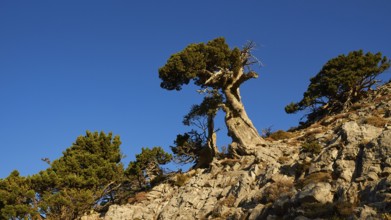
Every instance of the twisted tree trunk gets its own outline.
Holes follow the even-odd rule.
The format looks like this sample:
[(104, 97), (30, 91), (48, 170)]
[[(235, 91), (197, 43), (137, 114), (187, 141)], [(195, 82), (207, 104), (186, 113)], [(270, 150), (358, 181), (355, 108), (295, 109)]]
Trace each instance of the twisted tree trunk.
[(216, 142), (216, 133), (214, 129), (214, 115), (208, 115), (207, 122), (207, 140), (206, 147), (202, 149), (199, 153), (198, 157), (199, 159), (197, 163), (193, 168), (195, 169), (200, 168), (204, 168), (209, 167), (209, 166), (213, 160), (217, 155), (219, 153)]
[(244, 74), (242, 68), (237, 75), (236, 80), (233, 80), (223, 91), (226, 99), (223, 108), (226, 114), (225, 118), (225, 122), (228, 130), (228, 135), (232, 138), (232, 142), (230, 146), (230, 152), (233, 156), (246, 155), (254, 154), (254, 146), (264, 145), (265, 141), (261, 137), (252, 122), (249, 118), (246, 112), (243, 104), (241, 99), (239, 87), (241, 84), (249, 79), (258, 77), (255, 73), (250, 73)]
[(216, 133), (214, 127), (214, 116), (212, 115), (208, 115), (207, 122), (208, 130), (207, 145), (210, 151), (211, 157), (213, 158), (218, 154), (218, 150), (216, 142)]

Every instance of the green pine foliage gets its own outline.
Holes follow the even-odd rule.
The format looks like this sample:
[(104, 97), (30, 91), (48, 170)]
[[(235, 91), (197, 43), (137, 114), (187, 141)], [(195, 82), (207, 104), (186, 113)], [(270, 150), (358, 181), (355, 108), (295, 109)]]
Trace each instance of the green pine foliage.
[(205, 135), (201, 134), (194, 130), (189, 131), (191, 132), (187, 132), (183, 134), (178, 134), (175, 141), (174, 142), (174, 146), (170, 146), (171, 149), (174, 155), (174, 161), (177, 163), (183, 164), (192, 163), (197, 163), (199, 159), (202, 150), (205, 148), (206, 144), (206, 140)]
[(390, 60), (386, 57), (379, 53), (374, 54), (369, 52), (366, 54), (361, 50), (351, 52), (347, 55), (341, 55), (328, 61), (317, 75), (310, 80), (310, 84), (301, 101), (296, 103), (292, 102), (284, 108), (287, 113), (294, 113), (306, 109), (311, 109), (308, 119), (311, 120), (326, 113), (335, 112), (345, 109), (353, 103), (359, 100), (364, 96), (366, 92), (378, 82), (377, 77), (390, 67)]
[(302, 145), (302, 151), (305, 152), (312, 153), (310, 154), (316, 155), (320, 153), (322, 149), (322, 146), (316, 141), (310, 141), (312, 142), (307, 142)]
[[(155, 181), (164, 175), (161, 166), (171, 161), (172, 156), (164, 151), (161, 147), (155, 147), (151, 149), (143, 148), (142, 153), (136, 156), (136, 161), (130, 163), (125, 173), (121, 160), (123, 156), (120, 150), (121, 142), (119, 136), (113, 136), (112, 133), (107, 134), (87, 131), (85, 136), (79, 136), (71, 146), (63, 152), (63, 156), (51, 163), (47, 160), (51, 167), (30, 177), (21, 177), (18, 171), (14, 171), (6, 179), (0, 179), (0, 220), (19, 219), (62, 219), (66, 220), (76, 219), (91, 210), (104, 211), (109, 205), (114, 203), (118, 204), (124, 201), (136, 191), (142, 190), (151, 185), (153, 180)], [(133, 180), (139, 180), (140, 184), (134, 185)]]
[(181, 90), (182, 85), (187, 85), (193, 80), (195, 85), (200, 86), (204, 88), (208, 86), (219, 89), (225, 87), (226, 83), (224, 79), (215, 82), (211, 84), (206, 85), (210, 73), (216, 72), (222, 69), (228, 69), (232, 71), (236, 71), (243, 66), (241, 58), (242, 54), (239, 48), (230, 49), (224, 38), (220, 37), (212, 40), (206, 44), (202, 43), (188, 45), (184, 50), (171, 56), (165, 65), (159, 69), (159, 76), (162, 80), (161, 87), (168, 90)]
[(144, 189), (148, 187), (153, 183), (156, 183), (156, 179), (161, 179), (164, 173), (161, 165), (164, 165), (168, 163), (172, 160), (172, 155), (166, 152), (160, 147), (153, 147), (152, 149), (146, 148), (142, 148), (142, 152), (136, 155), (136, 161), (131, 161), (128, 166), (125, 172), (129, 179), (134, 180), (138, 184), (140, 189)]
[(0, 220), (17, 219), (35, 219), (38, 217), (38, 213), (36, 205), (35, 191), (31, 188), (29, 179), (25, 177), (20, 176), (19, 171), (13, 171), (8, 177), (4, 179), (0, 179)]
[[(230, 48), (223, 37), (219, 37), (204, 43), (194, 43), (187, 46), (181, 51), (170, 56), (165, 65), (159, 68), (159, 77), (162, 81), (160, 85), (163, 89), (170, 90), (181, 90), (183, 86), (187, 85), (191, 83), (198, 87), (197, 91), (207, 96), (200, 105), (194, 106), (187, 118), (184, 119), (185, 124), (189, 124), (188, 118), (192, 118), (192, 116), (204, 116), (208, 117), (208, 125), (212, 125), (210, 122), (216, 112), (221, 109), (226, 115), (225, 120), (229, 135), (235, 143), (229, 146), (235, 149), (230, 149), (230, 154), (240, 155), (251, 154), (244, 145), (248, 145), (252, 142), (261, 142), (261, 138), (255, 128), (248, 116), (244, 108), (240, 94), (240, 86), (249, 80), (258, 78), (258, 74), (252, 70), (252, 65), (260, 62), (251, 54), (256, 44), (252, 42), (247, 43), (242, 49), (236, 47)], [(202, 160), (196, 167), (204, 167), (208, 166), (210, 161), (218, 154), (218, 150), (215, 144), (215, 135), (213, 129), (208, 129), (208, 144), (204, 152), (207, 157), (199, 156)], [(239, 121), (243, 122), (241, 128), (237, 129)], [(180, 149), (183, 146), (175, 146)], [(242, 135), (245, 133), (249, 135)]]
[(208, 96), (206, 96), (201, 104), (192, 106), (188, 114), (184, 116), (183, 125), (196, 127), (196, 131), (195, 128), (188, 132), (182, 134), (178, 134), (174, 142), (174, 146), (170, 146), (171, 149), (174, 155), (174, 160), (176, 163), (185, 164), (191, 163), (198, 164), (203, 153), (207, 147), (208, 138), (216, 132), (214, 128), (214, 119), (220, 107), (219, 107), (223, 101), (223, 97), (216, 91), (208, 91)]
[(9, 177), (0, 181), (0, 219), (75, 219), (91, 209), (98, 209), (103, 206), (115, 202), (119, 196), (118, 189), (124, 181), (124, 170), (123, 166), (120, 162), (123, 156), (120, 151), (120, 146), (121, 142), (119, 136), (113, 137), (112, 133), (106, 134), (103, 132), (91, 132), (87, 131), (85, 136), (78, 137), (74, 144), (64, 152), (62, 157), (52, 162), (49, 168), (35, 175), (27, 177), (21, 177), (17, 171), (12, 172)]
[(82, 214), (97, 205), (114, 202), (114, 196), (115, 192), (111, 190), (116, 185), (120, 184), (123, 178), (123, 166), (120, 162), (122, 155), (120, 151), (120, 146), (121, 142), (119, 136), (113, 137), (112, 133), (106, 134), (103, 132), (91, 132), (87, 131), (85, 136), (78, 137), (74, 144), (66, 150), (61, 158), (52, 162), (51, 167), (32, 177), (32, 181), (40, 196), (41, 207), (40, 212), (44, 215), (54, 219), (73, 218)]

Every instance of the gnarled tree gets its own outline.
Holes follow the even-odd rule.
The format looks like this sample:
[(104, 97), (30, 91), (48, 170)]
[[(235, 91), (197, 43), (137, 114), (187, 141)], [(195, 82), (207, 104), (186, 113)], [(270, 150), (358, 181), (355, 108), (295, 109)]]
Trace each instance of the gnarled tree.
[(218, 106), (226, 113), (225, 120), (228, 131), (228, 135), (233, 139), (230, 148), (232, 155), (240, 155), (253, 154), (251, 146), (264, 144), (264, 142), (245, 111), (242, 101), (239, 87), (248, 80), (259, 77), (257, 73), (251, 70), (250, 66), (256, 62), (250, 51), (255, 46), (251, 43), (247, 44), (243, 49), (236, 48), (230, 49), (226, 43), (224, 38), (217, 38), (206, 43), (191, 44), (182, 51), (172, 55), (164, 66), (159, 69), (159, 76), (162, 81), (161, 87), (168, 90), (181, 90), (182, 86), (192, 82), (203, 89), (209, 89), (217, 91), (224, 98)]

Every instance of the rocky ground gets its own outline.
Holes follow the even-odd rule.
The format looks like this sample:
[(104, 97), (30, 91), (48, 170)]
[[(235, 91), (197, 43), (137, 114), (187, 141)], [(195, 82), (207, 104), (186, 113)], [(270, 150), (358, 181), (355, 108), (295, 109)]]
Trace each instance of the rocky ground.
[(269, 137), (266, 146), (257, 146), (256, 156), (246, 156), (239, 159), (228, 159), (215, 160), (210, 168), (193, 170), (183, 174), (176, 174), (167, 181), (146, 192), (139, 193), (125, 205), (112, 205), (107, 212), (102, 214), (94, 213), (82, 217), (83, 220), (142, 219), (292, 219), (391, 219), (391, 158), (391, 84), (387, 83), (375, 91), (371, 91), (367, 98), (353, 105), (350, 111), (326, 117), (306, 128), (277, 133)]

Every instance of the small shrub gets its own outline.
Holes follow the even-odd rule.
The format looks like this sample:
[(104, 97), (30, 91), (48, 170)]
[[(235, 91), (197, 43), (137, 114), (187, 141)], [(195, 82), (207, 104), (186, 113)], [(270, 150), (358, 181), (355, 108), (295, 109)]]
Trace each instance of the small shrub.
[(184, 174), (178, 174), (176, 177), (176, 182), (175, 180), (174, 185), (178, 186), (179, 187), (183, 186), (190, 178), (188, 175)]
[(332, 177), (330, 173), (326, 172), (316, 172), (318, 173), (313, 173), (309, 175), (304, 179), (298, 182), (298, 187), (301, 188), (302, 188), (311, 183), (328, 182), (330, 182), (332, 179)]
[(294, 187), (294, 183), (293, 178), (287, 178), (282, 175), (276, 178), (274, 178), (275, 182), (265, 188), (262, 200), (268, 203), (276, 201), (279, 197), (288, 195), (289, 196), (293, 195), (292, 194), (292, 188)]
[(323, 129), (321, 128), (315, 128), (315, 129), (308, 131), (305, 136), (314, 136), (315, 135), (323, 132)]
[(235, 196), (233, 196), (232, 194), (230, 195), (221, 201), (221, 205), (223, 205), (229, 207), (233, 207), (236, 199), (235, 200)]
[(278, 158), (278, 162), (281, 164), (285, 164), (287, 162), (292, 158), (288, 156), (282, 156)]
[(351, 109), (356, 110), (364, 108), (369, 106), (370, 105), (366, 103), (356, 102), (358, 103), (354, 103), (351, 107)]
[(316, 141), (310, 141), (312, 142), (307, 142), (303, 144), (302, 148), (303, 152), (308, 152), (312, 154), (319, 154), (321, 152), (322, 148), (322, 146)]
[(349, 113), (342, 113), (338, 114), (334, 116), (325, 117), (325, 118), (321, 120), (320, 124), (324, 126), (327, 126), (339, 120), (340, 121), (346, 119), (349, 115)]
[(265, 138), (269, 137), (272, 133), (272, 126), (270, 126), (270, 127), (262, 129), (261, 134), (262, 137)]
[(292, 137), (293, 135), (291, 133), (283, 131), (284, 130), (279, 130), (269, 135), (269, 137), (273, 139), (274, 140), (279, 140), (288, 139)]
[(339, 202), (335, 204), (335, 206), (336, 210), (340, 216), (344, 217), (348, 217), (354, 215), (354, 210), (356, 207), (356, 205), (348, 202)]
[(373, 126), (382, 128), (383, 127), (387, 124), (387, 120), (384, 119), (378, 116), (370, 116), (366, 118), (365, 118), (363, 122), (364, 124), (368, 124)]

